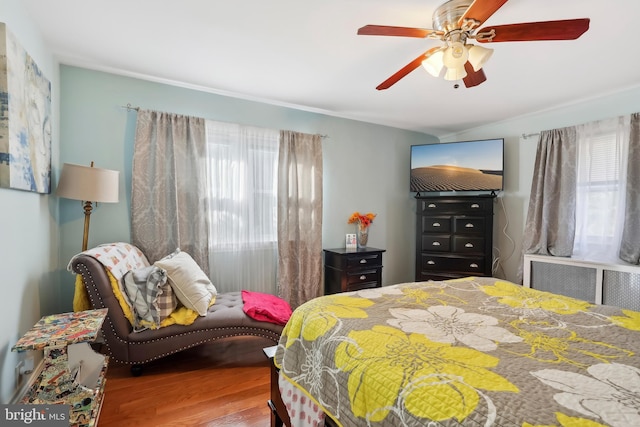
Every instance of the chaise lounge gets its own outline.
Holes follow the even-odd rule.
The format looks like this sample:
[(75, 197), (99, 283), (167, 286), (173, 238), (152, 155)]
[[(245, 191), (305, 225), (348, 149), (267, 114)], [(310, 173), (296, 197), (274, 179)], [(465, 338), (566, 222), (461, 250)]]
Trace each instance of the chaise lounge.
[(136, 333), (125, 314), (113, 290), (105, 267), (94, 257), (81, 253), (71, 261), (70, 268), (81, 277), (92, 308), (108, 308), (108, 314), (102, 327), (102, 331), (108, 354), (115, 361), (131, 365), (132, 375), (140, 375), (144, 364), (180, 351), (209, 342), (235, 336), (254, 336), (266, 338), (277, 344), (283, 326), (271, 322), (255, 320), (243, 312), (243, 300), (240, 292), (218, 293), (214, 304), (209, 307), (206, 316), (198, 316), (193, 323), (186, 325), (176, 324), (156, 329), (147, 329)]

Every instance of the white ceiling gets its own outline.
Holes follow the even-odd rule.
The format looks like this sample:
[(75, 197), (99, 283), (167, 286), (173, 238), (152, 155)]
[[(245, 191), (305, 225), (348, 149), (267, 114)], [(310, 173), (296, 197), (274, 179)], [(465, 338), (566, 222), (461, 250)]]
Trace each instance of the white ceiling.
[(626, 89), (640, 84), (640, 51), (637, 45), (637, 18), (640, 14), (640, 0), (510, 0), (484, 23), (490, 25), (587, 17), (591, 19), (590, 28), (579, 40), (495, 43), (493, 55), (484, 68), (488, 81), (476, 87), (453, 89), (453, 83), (432, 77), (420, 67), (386, 91), (377, 91), (375, 87), (426, 50), (439, 44), (438, 40), (355, 35), (359, 27), (369, 24), (432, 28), (432, 13), (444, 0), (325, 0), (313, 2), (294, 0), (23, 0), (50, 48), (62, 63), (196, 88), (222, 94), (438, 135), (442, 135)]

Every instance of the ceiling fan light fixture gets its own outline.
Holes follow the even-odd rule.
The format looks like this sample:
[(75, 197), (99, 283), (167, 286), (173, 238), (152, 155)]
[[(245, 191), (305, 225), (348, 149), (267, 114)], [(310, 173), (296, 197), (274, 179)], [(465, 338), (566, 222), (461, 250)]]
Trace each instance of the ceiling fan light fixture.
[(444, 76), (444, 79), (450, 81), (455, 81), (464, 79), (467, 75), (467, 73), (463, 66), (459, 66), (461, 67), (455, 67), (447, 68), (447, 70)]
[(468, 59), (469, 53), (467, 49), (462, 42), (457, 41), (452, 43), (445, 51), (443, 55), (443, 61), (444, 65), (448, 68), (456, 68), (464, 66)]
[(485, 47), (474, 45), (468, 45), (468, 59), (474, 70), (475, 71), (479, 71), (482, 67), (488, 60), (491, 56), (493, 52), (493, 49), (483, 48)]
[(428, 57), (423, 61), (422, 60), (422, 65), (432, 76), (436, 77), (440, 76), (444, 67), (443, 59), (444, 53), (443, 49), (440, 49)]

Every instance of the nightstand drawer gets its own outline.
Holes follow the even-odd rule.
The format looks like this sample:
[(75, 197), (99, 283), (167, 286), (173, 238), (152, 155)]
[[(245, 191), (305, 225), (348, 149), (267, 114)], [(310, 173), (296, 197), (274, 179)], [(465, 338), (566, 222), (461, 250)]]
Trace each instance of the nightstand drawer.
[(382, 253), (375, 253), (352, 255), (346, 256), (346, 267), (348, 270), (364, 268), (368, 268), (374, 266), (382, 266)]
[(361, 284), (367, 282), (380, 282), (381, 276), (381, 268), (376, 269), (360, 270), (356, 272), (351, 272), (347, 273), (347, 285), (350, 286), (356, 284)]

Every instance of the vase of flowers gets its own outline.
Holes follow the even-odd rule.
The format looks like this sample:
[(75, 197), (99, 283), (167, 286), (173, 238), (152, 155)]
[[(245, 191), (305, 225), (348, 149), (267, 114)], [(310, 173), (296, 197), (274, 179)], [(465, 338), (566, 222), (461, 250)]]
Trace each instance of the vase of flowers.
[(348, 221), (349, 224), (356, 224), (356, 229), (357, 247), (362, 248), (366, 247), (368, 242), (368, 235), (369, 227), (372, 223), (376, 215), (372, 213), (362, 214), (358, 212), (354, 212), (350, 217)]

